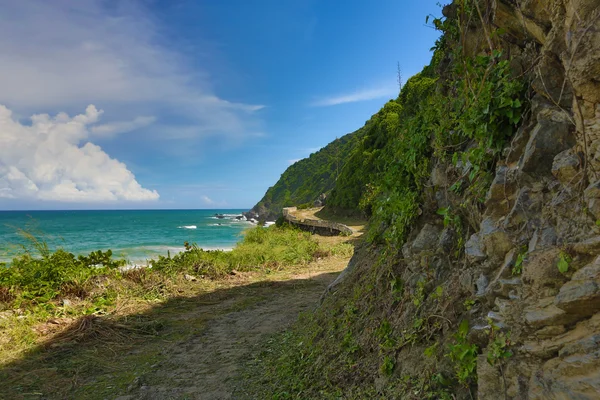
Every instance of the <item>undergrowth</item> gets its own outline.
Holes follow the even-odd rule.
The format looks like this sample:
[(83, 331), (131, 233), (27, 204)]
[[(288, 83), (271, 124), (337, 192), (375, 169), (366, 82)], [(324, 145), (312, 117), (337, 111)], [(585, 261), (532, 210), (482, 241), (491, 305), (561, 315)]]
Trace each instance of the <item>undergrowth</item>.
[(186, 244), (186, 251), (173, 256), (161, 257), (146, 268), (125, 269), (125, 260), (114, 259), (111, 251), (96, 251), (84, 256), (78, 256), (61, 249), (52, 251), (41, 241), (35, 240), (7, 265), (0, 265), (0, 357), (6, 362), (36, 344), (38, 337), (34, 330), (36, 326), (50, 320), (61, 326), (61, 321), (100, 316), (108, 316), (122, 312), (121, 308), (133, 307), (131, 303), (150, 304), (180, 294), (182, 289), (189, 286), (190, 282), (203, 279), (208, 282), (241, 271), (254, 271), (268, 273), (290, 267), (298, 267), (320, 257), (335, 256), (349, 257), (354, 247), (346, 242), (332, 245), (320, 244), (308, 233), (285, 226), (264, 228), (258, 227), (247, 230), (239, 244), (231, 251), (205, 251), (194, 245)]

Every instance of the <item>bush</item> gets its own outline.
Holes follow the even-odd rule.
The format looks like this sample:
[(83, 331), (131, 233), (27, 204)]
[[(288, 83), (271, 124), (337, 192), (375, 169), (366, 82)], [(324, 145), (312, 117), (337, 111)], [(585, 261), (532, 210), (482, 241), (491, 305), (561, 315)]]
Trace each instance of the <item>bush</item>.
[[(44, 246), (41, 257), (37, 258), (28, 253), (15, 257), (10, 266), (0, 268), (0, 285), (4, 292), (10, 293), (14, 297), (39, 303), (53, 299), (66, 293), (85, 293), (84, 286), (89, 279), (95, 276), (107, 274), (109, 271), (125, 264), (125, 260), (113, 260), (111, 251), (102, 252), (102, 251), (93, 252), (86, 256), (77, 257), (73, 254), (60, 249), (52, 253)], [(4, 294), (4, 298), (10, 298)]]

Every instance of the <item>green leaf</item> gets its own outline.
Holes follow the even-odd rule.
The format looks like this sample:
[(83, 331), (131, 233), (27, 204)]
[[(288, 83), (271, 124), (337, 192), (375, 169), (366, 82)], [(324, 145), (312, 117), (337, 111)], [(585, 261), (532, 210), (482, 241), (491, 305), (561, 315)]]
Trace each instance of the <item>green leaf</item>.
[(563, 273), (563, 274), (567, 272), (569, 268), (569, 265), (572, 260), (570, 256), (566, 253), (565, 252), (561, 252), (559, 256), (559, 260), (557, 265), (559, 272)]

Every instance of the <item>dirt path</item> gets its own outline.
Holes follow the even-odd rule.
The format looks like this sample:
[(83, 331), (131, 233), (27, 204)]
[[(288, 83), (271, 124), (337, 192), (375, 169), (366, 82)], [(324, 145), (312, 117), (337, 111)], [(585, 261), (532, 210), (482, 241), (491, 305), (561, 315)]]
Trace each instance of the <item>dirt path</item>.
[[(117, 398), (121, 400), (138, 399), (236, 399), (234, 382), (241, 374), (244, 361), (257, 345), (271, 335), (284, 329), (297, 319), (299, 313), (315, 305), (326, 287), (335, 277), (336, 273), (321, 273), (311, 277), (306, 274), (292, 276), (290, 281), (270, 282), (248, 288), (213, 307), (223, 309), (233, 307), (240, 302), (256, 301), (247, 307), (234, 311), (224, 313), (216, 318), (206, 322), (206, 328), (198, 334), (190, 337), (167, 348), (163, 354), (163, 361), (153, 366), (153, 371), (138, 377), (130, 388), (130, 392)], [(342, 260), (327, 269), (340, 271), (346, 264)], [(184, 317), (192, 319), (200, 316), (192, 312)], [(198, 309), (196, 313), (207, 313), (207, 309)], [(219, 312), (215, 308), (211, 312)]]

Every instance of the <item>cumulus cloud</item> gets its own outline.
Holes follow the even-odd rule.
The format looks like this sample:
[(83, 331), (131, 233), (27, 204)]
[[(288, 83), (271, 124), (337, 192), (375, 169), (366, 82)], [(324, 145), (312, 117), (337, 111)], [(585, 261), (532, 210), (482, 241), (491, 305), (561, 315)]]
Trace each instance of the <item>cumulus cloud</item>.
[(381, 98), (397, 96), (398, 89), (392, 85), (385, 86), (374, 88), (359, 90), (350, 93), (325, 97), (321, 99), (314, 101), (311, 105), (316, 107), (331, 106), (342, 104), (378, 99)]
[(10, 109), (0, 104), (0, 198), (70, 202), (145, 201), (158, 199), (160, 194), (142, 187), (124, 164), (106, 154), (100, 147), (88, 141), (90, 134), (90, 126), (98, 121), (103, 112), (92, 105), (88, 106), (84, 113), (71, 117), (64, 113), (60, 113), (53, 117), (43, 114), (31, 116), (31, 125), (24, 125), (14, 118)]
[[(147, 2), (140, 0), (109, 2), (102, 0), (20, 0), (0, 2), (0, 53), (6, 55), (0, 58), (0, 102), (19, 113), (34, 113), (61, 110), (75, 112), (90, 103), (101, 105), (111, 116), (125, 122), (108, 122), (102, 127), (97, 127), (94, 133), (112, 135), (149, 126), (157, 115), (163, 120), (177, 120), (176, 129), (186, 128), (194, 137), (217, 136), (243, 138), (260, 129), (260, 119), (255, 114), (264, 106), (234, 101), (218, 97), (213, 84), (217, 79), (206, 70), (198, 67), (198, 60), (190, 61), (182, 49), (187, 45), (180, 40), (175, 43), (165, 35), (166, 30), (146, 7)], [(194, 56), (200, 54), (208, 60), (207, 64), (215, 66), (209, 55), (211, 46), (195, 38)], [(163, 134), (171, 130), (166, 121), (162, 126), (152, 126), (154, 134), (145, 137), (166, 140), (179, 137)]]

